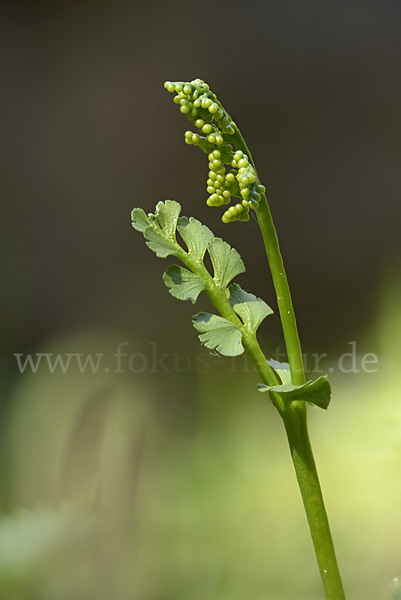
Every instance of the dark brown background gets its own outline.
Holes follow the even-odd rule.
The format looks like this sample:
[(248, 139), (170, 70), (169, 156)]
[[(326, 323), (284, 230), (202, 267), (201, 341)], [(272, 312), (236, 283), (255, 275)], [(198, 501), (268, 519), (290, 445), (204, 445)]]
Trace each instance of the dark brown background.
[[(205, 78), (238, 123), (253, 152), (262, 179), (267, 187), (294, 295), (301, 332), (306, 348), (340, 347), (371, 325), (385, 265), (400, 254), (400, 119), (401, 81), (400, 3), (389, 1), (277, 1), (261, 2), (223, 2), (204, 4), (177, 2), (43, 2), (2, 4), (1, 26), (1, 93), (0, 147), (1, 189), (2, 355), (7, 362), (14, 352), (28, 352), (57, 334), (90, 327), (116, 328), (154, 339), (164, 326), (166, 334), (177, 333), (177, 318), (182, 311), (190, 316), (192, 308), (171, 300), (159, 280), (164, 266), (146, 249), (140, 236), (131, 230), (129, 212), (136, 205), (151, 211), (159, 199), (174, 198), (184, 205), (184, 214), (197, 216), (238, 248), (247, 264), (246, 287), (273, 303), (270, 280), (260, 273), (265, 260), (255, 224), (222, 226), (220, 211), (205, 209), (206, 158), (182, 142), (187, 124), (162, 86), (165, 79)], [(165, 306), (169, 319), (163, 325), (154, 310)], [(193, 332), (183, 326), (186, 341), (193, 340)]]

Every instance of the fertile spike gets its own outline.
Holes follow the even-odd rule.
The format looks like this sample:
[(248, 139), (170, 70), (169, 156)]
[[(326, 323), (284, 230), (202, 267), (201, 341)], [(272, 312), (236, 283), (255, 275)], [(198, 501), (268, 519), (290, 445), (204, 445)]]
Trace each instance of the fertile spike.
[(189, 145), (197, 146), (209, 156), (209, 171), (207, 183), (207, 206), (219, 206), (230, 203), (232, 197), (241, 199), (241, 204), (237, 203), (226, 210), (222, 219), (225, 223), (236, 221), (245, 221), (249, 219), (249, 210), (258, 208), (261, 195), (265, 193), (265, 188), (260, 183), (249, 156), (243, 150), (235, 148), (240, 140), (238, 129), (215, 95), (210, 90), (208, 85), (202, 79), (195, 79), (189, 82), (165, 82), (164, 86), (170, 93), (175, 92), (174, 102), (179, 104), (180, 110), (195, 126), (199, 130), (199, 134), (189, 131), (185, 132), (185, 142)]

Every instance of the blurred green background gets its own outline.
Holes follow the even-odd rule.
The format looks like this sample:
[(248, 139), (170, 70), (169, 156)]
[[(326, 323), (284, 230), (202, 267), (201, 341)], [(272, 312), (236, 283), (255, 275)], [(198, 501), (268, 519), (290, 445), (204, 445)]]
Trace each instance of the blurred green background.
[[(398, 383), (401, 354), (400, 127), (401, 5), (392, 1), (291, 1), (195, 3), (173, 2), (2, 2), (0, 30), (2, 79), (0, 135), (2, 319), (0, 389), (0, 597), (9, 600), (119, 599), (126, 600), (319, 600), (323, 596), (282, 426), (267, 399), (256, 391), (257, 377), (246, 362), (215, 357), (199, 346), (190, 316), (208, 306), (204, 298), (194, 307), (171, 298), (160, 279), (169, 261), (158, 261), (130, 225), (130, 210), (137, 205), (150, 212), (158, 201), (169, 197), (182, 203), (184, 214), (196, 216), (239, 250), (248, 268), (238, 283), (276, 307), (257, 223), (222, 225), (221, 210), (205, 207), (207, 159), (182, 141), (187, 123), (163, 88), (164, 80), (206, 79), (242, 130), (267, 188), (287, 268), (310, 376), (314, 376), (314, 353), (325, 354), (320, 367), (330, 371), (335, 395), (328, 413), (311, 409), (311, 433), (348, 597), (357, 600), (390, 600), (393, 578), (401, 575), (401, 400)], [(28, 367), (21, 373), (15, 356), (104, 354), (97, 372), (79, 369), (73, 358), (65, 374), (58, 366), (52, 374), (44, 358), (35, 373)], [(264, 350), (269, 357), (282, 350), (279, 319), (269, 318), (260, 329)], [(364, 356), (374, 353), (379, 359), (368, 374), (360, 367)], [(343, 355), (355, 347), (356, 365)]]

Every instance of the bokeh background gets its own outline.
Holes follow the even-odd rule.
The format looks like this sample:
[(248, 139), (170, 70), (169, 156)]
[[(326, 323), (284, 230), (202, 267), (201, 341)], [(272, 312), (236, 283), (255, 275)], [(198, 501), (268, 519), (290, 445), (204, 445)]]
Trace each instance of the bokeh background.
[[(2, 2), (0, 31), (2, 84), (0, 121), (2, 321), (0, 391), (0, 596), (9, 600), (117, 599), (122, 600), (319, 600), (322, 591), (281, 423), (264, 397), (256, 392), (257, 376), (242, 358), (232, 361), (211, 355), (199, 345), (190, 321), (194, 307), (171, 298), (160, 279), (168, 262), (157, 259), (130, 225), (130, 210), (137, 205), (150, 212), (159, 200), (171, 198), (182, 202), (184, 214), (196, 216), (239, 250), (248, 268), (238, 283), (276, 307), (257, 223), (222, 225), (220, 210), (205, 207), (206, 157), (182, 142), (187, 123), (163, 87), (164, 80), (206, 79), (241, 128), (266, 184), (287, 268), (306, 357), (326, 353), (320, 365), (330, 372), (335, 395), (328, 412), (311, 410), (311, 432), (348, 597), (357, 600), (387, 600), (393, 596), (393, 578), (401, 575), (401, 400), (398, 381), (401, 356), (400, 126), (401, 4), (392, 0), (224, 2)], [(45, 361), (20, 373), (15, 355), (104, 355), (98, 372), (80, 371), (73, 358), (66, 374), (57, 366), (52, 374)], [(266, 355), (282, 351), (280, 320), (270, 317), (260, 330)], [(360, 362), (369, 352), (379, 357), (375, 372), (365, 373)], [(115, 354), (119, 345), (125, 356), (117, 369)], [(207, 302), (200, 298), (195, 311), (207, 309)]]

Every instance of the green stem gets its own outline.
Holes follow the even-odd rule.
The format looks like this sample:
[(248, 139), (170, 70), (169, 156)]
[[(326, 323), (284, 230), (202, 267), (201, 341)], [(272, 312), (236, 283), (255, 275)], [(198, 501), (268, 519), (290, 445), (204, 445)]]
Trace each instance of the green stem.
[(304, 402), (293, 402), (287, 408), (283, 415), (284, 422), (290, 447), (291, 454), (305, 509), (325, 593), (327, 600), (345, 600), (345, 595), (336, 557), (328, 519), (324, 504), (320, 485), (308, 433), (307, 422), (307, 410)]
[[(291, 374), (292, 381), (294, 385), (302, 385), (305, 381), (304, 367), (302, 353), (292, 301), (287, 278), (279, 246), (277, 234), (273, 222), (266, 196), (263, 195), (256, 212), (263, 239), (268, 260), (277, 297), (278, 306), (280, 315)], [(236, 126), (235, 141), (236, 147), (246, 153), (256, 172), (256, 168), (251, 154), (238, 128)]]
[(280, 250), (276, 231), (272, 219), (269, 207), (265, 196), (263, 196), (256, 211), (265, 246), (267, 256), (276, 293), (279, 311), (280, 315), (291, 374), (291, 378), (294, 385), (302, 385), (305, 381), (304, 367), (301, 348), (293, 306), (285, 270)]
[[(307, 411), (305, 402), (293, 402), (285, 404), (274, 396), (273, 401), (283, 419), (289, 443), (291, 455), (304, 505), (324, 589), (327, 600), (346, 600), (336, 557), (327, 515), (309, 437), (307, 423)], [(302, 353), (290, 291), (277, 236), (266, 197), (264, 194), (256, 212), (263, 239), (276, 293), (293, 385), (305, 384), (305, 376)], [(250, 152), (240, 132), (236, 126), (235, 139), (236, 148), (244, 151), (257, 172)], [(252, 360), (253, 349), (247, 348)]]

